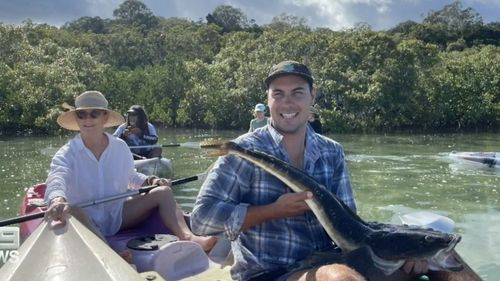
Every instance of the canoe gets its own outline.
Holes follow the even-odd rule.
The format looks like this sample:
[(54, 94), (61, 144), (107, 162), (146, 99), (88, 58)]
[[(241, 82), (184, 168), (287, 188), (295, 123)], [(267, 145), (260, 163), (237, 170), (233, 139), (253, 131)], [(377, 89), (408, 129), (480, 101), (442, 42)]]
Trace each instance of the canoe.
[[(163, 225), (159, 220), (159, 214), (155, 214), (134, 228), (122, 231), (113, 236), (107, 237), (108, 244), (104, 243), (75, 220), (70, 219), (69, 226), (62, 230), (52, 230), (39, 219), (25, 222), (20, 224), (20, 233), (22, 240), (26, 239), (20, 248), (19, 263), (7, 265), (0, 268), (0, 280), (55, 280), (50, 276), (41, 273), (56, 271), (62, 276), (59, 280), (136, 280), (137, 272), (127, 274), (127, 279), (120, 276), (121, 271), (130, 272), (129, 268), (123, 269), (124, 265), (131, 266), (126, 263), (116, 253), (128, 248), (132, 253), (134, 258), (133, 262), (141, 276), (154, 276), (158, 273), (158, 278), (153, 280), (183, 280), (187, 281), (216, 280), (224, 281), (231, 280), (228, 266), (230, 253), (230, 244), (228, 240), (220, 240), (208, 255), (204, 253), (200, 246), (190, 241), (177, 241)], [(45, 184), (38, 184), (28, 189), (21, 205), (20, 215), (43, 211), (43, 196), (46, 188)], [(465, 267), (463, 271), (454, 273), (444, 273), (434, 272), (428, 279), (432, 281), (477, 281), (482, 279), (456, 253), (456, 257)], [(440, 217), (440, 224), (449, 225), (450, 221), (443, 221)], [(5, 276), (14, 276), (14, 279), (2, 278)], [(418, 223), (412, 223), (419, 225), (423, 223), (421, 217)], [(407, 217), (405, 223), (411, 223)]]
[(147, 159), (134, 160), (134, 166), (137, 171), (147, 175), (156, 175), (160, 177), (171, 177), (173, 174), (172, 164), (170, 159), (164, 158), (151, 158)]
[(75, 219), (70, 218), (65, 225), (52, 228), (46, 222), (42, 222), (30, 236), (21, 246), (18, 252), (18, 261), (8, 262), (0, 268), (0, 275), (3, 280), (128, 280), (144, 280), (132, 267), (113, 251), (101, 240)]
[(469, 164), (481, 167), (490, 168), (495, 168), (500, 169), (500, 152), (456, 152), (454, 151), (449, 154), (450, 158), (465, 164)]
[[(155, 274), (166, 280), (183, 280), (187, 278), (203, 278), (204, 274), (217, 274), (219, 280), (230, 280), (229, 267), (224, 267), (227, 258), (230, 254), (230, 241), (221, 238), (214, 248), (207, 255), (197, 243), (189, 241), (179, 241), (161, 222), (158, 214), (154, 214), (135, 228), (122, 231), (113, 236), (106, 237), (107, 244), (102, 241), (89, 231), (75, 219), (70, 219), (64, 228), (52, 228), (40, 219), (23, 222), (19, 225), (21, 240), (24, 241), (19, 251), (19, 262), (6, 264), (0, 268), (0, 276), (10, 276), (14, 279), (0, 278), (2, 280), (54, 280), (56, 275), (48, 275), (57, 273), (57, 280), (145, 280), (137, 272), (144, 274)], [(21, 205), (20, 216), (44, 211), (43, 198), (46, 188), (46, 184), (38, 184), (27, 189)], [(126, 249), (132, 252), (134, 269), (117, 254)]]

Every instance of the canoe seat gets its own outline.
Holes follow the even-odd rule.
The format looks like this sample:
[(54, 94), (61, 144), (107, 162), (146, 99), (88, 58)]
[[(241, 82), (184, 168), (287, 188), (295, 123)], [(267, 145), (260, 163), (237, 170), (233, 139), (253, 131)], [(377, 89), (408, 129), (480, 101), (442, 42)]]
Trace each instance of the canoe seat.
[(209, 265), (209, 258), (198, 243), (187, 241), (180, 241), (176, 236), (167, 234), (157, 234), (132, 239), (127, 242), (127, 246), (133, 254), (133, 263), (136, 265), (138, 272), (151, 271), (156, 271), (166, 280), (177, 280), (200, 273), (208, 269)]

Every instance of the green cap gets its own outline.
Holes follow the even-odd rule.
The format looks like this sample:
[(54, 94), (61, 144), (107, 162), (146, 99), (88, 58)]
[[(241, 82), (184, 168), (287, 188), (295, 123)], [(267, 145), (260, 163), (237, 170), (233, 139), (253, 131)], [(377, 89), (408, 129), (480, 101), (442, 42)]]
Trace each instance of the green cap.
[(312, 88), (313, 78), (309, 69), (305, 64), (300, 63), (296, 61), (287, 61), (283, 61), (275, 65), (271, 68), (269, 73), (265, 81), (267, 87), (269, 87), (269, 84), (275, 79), (282, 76), (289, 75), (296, 75), (301, 77), (307, 81)]

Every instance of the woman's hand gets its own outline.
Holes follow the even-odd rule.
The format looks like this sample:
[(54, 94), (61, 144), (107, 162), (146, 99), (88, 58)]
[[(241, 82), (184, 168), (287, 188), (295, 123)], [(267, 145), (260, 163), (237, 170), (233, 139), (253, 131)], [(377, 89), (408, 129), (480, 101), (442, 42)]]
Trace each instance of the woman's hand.
[(155, 176), (151, 176), (145, 181), (144, 186), (149, 185), (167, 186), (171, 186), (171, 179), (161, 178)]
[(154, 179), (152, 182), (153, 185), (164, 186), (171, 186), (171, 181), (172, 183), (171, 179), (161, 178), (156, 178), (158, 179)]
[(142, 131), (139, 127), (131, 126), (129, 126), (124, 130), (123, 135), (127, 137), (132, 134), (139, 136), (141, 135)]
[(67, 215), (68, 215), (69, 211), (69, 207), (66, 201), (63, 197), (57, 197), (53, 199), (52, 199), (49, 207), (45, 213), (45, 218), (49, 221), (59, 221), (63, 223), (65, 223)]
[(142, 132), (142, 130), (138, 127), (133, 127), (129, 128), (129, 133), (134, 134), (140, 136)]

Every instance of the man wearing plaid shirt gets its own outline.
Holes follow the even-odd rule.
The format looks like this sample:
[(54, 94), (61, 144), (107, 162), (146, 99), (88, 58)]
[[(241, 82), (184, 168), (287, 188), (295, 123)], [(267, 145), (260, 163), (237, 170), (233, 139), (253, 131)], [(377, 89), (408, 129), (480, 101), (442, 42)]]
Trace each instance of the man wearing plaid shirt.
[[(351, 268), (340, 264), (326, 265), (315, 268), (299, 268), (291, 271), (291, 266), (315, 252), (336, 250), (331, 240), (304, 200), (313, 197), (310, 192), (295, 193), (275, 177), (247, 161), (235, 156), (225, 156), (219, 158), (202, 186), (191, 215), (191, 224), (193, 232), (200, 235), (212, 235), (222, 233), (231, 240), (235, 263), (231, 271), (233, 280), (305, 280), (306, 276), (312, 280), (365, 280), (362, 276)], [(270, 124), (239, 137), (234, 141), (244, 148), (270, 154), (285, 161), (298, 168), (302, 169), (345, 203), (356, 213), (356, 208), (342, 146), (338, 143), (324, 136), (315, 133), (308, 123), (310, 109), (316, 95), (311, 74), (306, 65), (293, 61), (284, 61), (272, 67), (266, 81), (268, 102), (271, 118)]]

